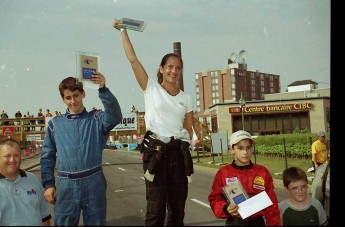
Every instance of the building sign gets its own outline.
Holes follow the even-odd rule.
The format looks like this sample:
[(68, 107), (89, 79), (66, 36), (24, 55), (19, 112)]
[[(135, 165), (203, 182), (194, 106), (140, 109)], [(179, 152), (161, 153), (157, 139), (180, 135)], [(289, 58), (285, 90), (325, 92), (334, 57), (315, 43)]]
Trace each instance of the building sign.
[(123, 114), (123, 117), (120, 123), (113, 128), (112, 131), (118, 131), (133, 130), (137, 130), (137, 114), (134, 112), (130, 112), (132, 113)]
[(13, 126), (3, 126), (2, 131), (2, 135), (5, 136), (13, 136), (15, 132), (15, 127)]
[[(253, 113), (272, 112), (286, 111), (301, 110), (312, 109), (313, 106), (312, 103), (297, 103), (293, 104), (288, 104), (276, 105), (256, 106), (245, 106), (243, 110), (244, 113)], [(241, 108), (239, 107), (233, 107), (229, 108), (229, 113), (241, 113)]]
[(35, 141), (40, 141), (41, 139), (41, 134), (29, 134), (31, 135), (26, 135), (26, 141), (32, 141), (30, 142), (34, 141), (37, 142)]

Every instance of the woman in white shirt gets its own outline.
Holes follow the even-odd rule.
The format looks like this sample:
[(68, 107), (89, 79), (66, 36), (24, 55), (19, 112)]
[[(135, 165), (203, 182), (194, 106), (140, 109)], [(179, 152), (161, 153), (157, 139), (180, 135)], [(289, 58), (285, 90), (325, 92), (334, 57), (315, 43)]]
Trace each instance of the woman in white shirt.
[(185, 204), (188, 193), (188, 180), (193, 172), (193, 164), (189, 148), (193, 132), (193, 104), (191, 95), (187, 94), (181, 90), (178, 85), (179, 78), (182, 76), (183, 64), (181, 57), (173, 53), (169, 53), (163, 57), (157, 72), (158, 82), (156, 82), (148, 76), (144, 68), (138, 59), (127, 33), (126, 29), (121, 27), (121, 21), (115, 20), (112, 26), (121, 31), (122, 40), (124, 49), (139, 85), (144, 95), (145, 103), (145, 113), (146, 133), (140, 148), (143, 155), (143, 165), (146, 187), (147, 208), (145, 226), (161, 226), (168, 225), (183, 226)]

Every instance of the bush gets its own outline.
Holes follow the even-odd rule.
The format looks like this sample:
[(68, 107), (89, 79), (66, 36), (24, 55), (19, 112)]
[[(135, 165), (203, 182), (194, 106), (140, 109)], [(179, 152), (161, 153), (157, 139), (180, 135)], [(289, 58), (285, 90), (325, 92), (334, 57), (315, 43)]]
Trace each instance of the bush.
[(298, 129), (299, 133), (273, 135), (258, 136), (255, 140), (256, 141), (255, 148), (255, 152), (258, 154), (268, 156), (273, 156), (283, 157), (285, 156), (293, 158), (301, 158), (305, 159), (306, 158), (311, 159), (311, 143), (317, 138), (317, 134), (313, 133), (300, 133), (300, 130)]

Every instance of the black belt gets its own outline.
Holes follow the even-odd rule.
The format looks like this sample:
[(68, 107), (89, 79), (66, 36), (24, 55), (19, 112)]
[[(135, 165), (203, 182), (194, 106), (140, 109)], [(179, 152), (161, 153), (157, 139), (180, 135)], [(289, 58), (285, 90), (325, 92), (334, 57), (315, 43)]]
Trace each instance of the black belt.
[(97, 167), (87, 170), (80, 172), (66, 172), (58, 171), (58, 176), (64, 178), (75, 179), (84, 178), (98, 172), (101, 172), (102, 170), (102, 166), (97, 166)]

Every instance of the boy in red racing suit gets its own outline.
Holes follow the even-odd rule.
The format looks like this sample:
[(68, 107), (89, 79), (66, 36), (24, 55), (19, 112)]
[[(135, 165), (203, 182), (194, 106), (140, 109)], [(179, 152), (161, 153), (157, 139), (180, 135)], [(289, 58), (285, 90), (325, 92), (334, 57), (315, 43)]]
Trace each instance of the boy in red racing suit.
[[(234, 154), (234, 160), (232, 163), (220, 168), (215, 176), (211, 191), (208, 198), (211, 208), (217, 218), (221, 218), (226, 219), (225, 226), (280, 226), (280, 212), (278, 206), (278, 201), (274, 189), (273, 178), (267, 169), (263, 166), (257, 164), (253, 164), (250, 159), (253, 152), (253, 148), (252, 146), (255, 142), (248, 132), (241, 130), (232, 134), (230, 139), (231, 153)], [(244, 219), (242, 219), (238, 212), (238, 205), (234, 204), (229, 204), (223, 194), (221, 188), (234, 181), (239, 181), (242, 185), (243, 189), (247, 192), (248, 196), (251, 197), (265, 190), (273, 204), (266, 208)]]

